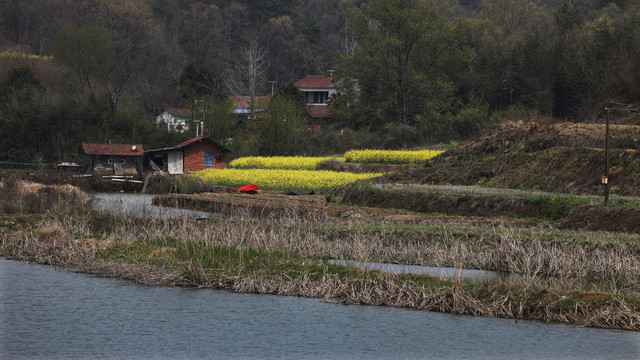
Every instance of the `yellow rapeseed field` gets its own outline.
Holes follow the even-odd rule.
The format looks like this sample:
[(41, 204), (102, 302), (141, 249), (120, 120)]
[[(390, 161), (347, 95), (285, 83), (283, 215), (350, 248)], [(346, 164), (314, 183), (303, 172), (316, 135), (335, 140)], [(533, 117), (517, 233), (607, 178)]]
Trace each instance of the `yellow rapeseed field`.
[(405, 151), (383, 150), (351, 150), (344, 154), (346, 162), (367, 163), (409, 164), (414, 163), (421, 163), (444, 152), (444, 150), (409, 150)]
[(313, 170), (323, 163), (333, 159), (339, 160), (338, 158), (332, 157), (314, 157), (292, 156), (286, 157), (282, 156), (266, 157), (256, 156), (236, 158), (230, 162), (228, 166), (229, 168), (240, 169), (278, 169), (301, 170)]
[(27, 54), (11, 52), (0, 52), (0, 58), (20, 58), (38, 60), (43, 60), (48, 61), (53, 59), (53, 57), (51, 56), (40, 56), (32, 54)]
[(292, 170), (254, 169), (228, 169), (223, 170), (215, 169), (208, 169), (195, 173), (194, 176), (201, 177), (207, 181), (220, 186), (237, 188), (242, 185), (252, 183), (258, 185), (261, 189), (268, 190), (306, 192), (326, 190), (358, 181), (368, 179), (382, 175), (381, 173), (354, 174), (354, 173), (328, 171)]

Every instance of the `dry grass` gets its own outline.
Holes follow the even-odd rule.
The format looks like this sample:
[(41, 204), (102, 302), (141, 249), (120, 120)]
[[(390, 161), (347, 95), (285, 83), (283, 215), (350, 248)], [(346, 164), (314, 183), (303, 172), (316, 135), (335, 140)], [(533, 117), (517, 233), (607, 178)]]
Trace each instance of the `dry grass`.
[[(171, 237), (242, 249), (261, 248), (268, 252), (284, 252), (303, 257), (322, 256), (339, 259), (431, 266), (494, 270), (510, 274), (507, 281), (521, 285), (565, 289), (596, 290), (627, 294), (640, 294), (640, 245), (636, 242), (626, 243), (605, 243), (572, 241), (552, 242), (545, 239), (550, 235), (546, 229), (525, 231), (510, 227), (479, 227), (463, 228), (443, 222), (438, 226), (428, 227), (429, 231), (375, 230), (370, 230), (367, 218), (351, 217), (341, 227), (327, 226), (326, 217), (321, 214), (292, 211), (285, 213), (257, 215), (237, 209), (235, 215), (220, 221), (166, 218), (145, 219), (105, 216), (94, 218), (61, 216), (55, 218), (56, 225), (47, 225), (51, 228), (78, 236), (141, 241)], [(459, 233), (462, 231), (481, 232), (473, 237)]]
[(12, 179), (8, 179), (0, 183), (0, 213), (42, 213), (49, 212), (58, 214), (63, 213), (82, 213), (90, 211), (91, 207), (91, 197), (87, 194), (76, 187), (69, 185), (44, 185), (37, 183), (22, 180)]
[[(196, 220), (184, 218), (147, 218), (99, 216), (90, 213), (56, 212), (44, 218), (35, 218), (23, 225), (0, 226), (0, 254), (22, 260), (67, 267), (79, 271), (155, 285), (211, 287), (243, 292), (316, 297), (344, 303), (406, 307), (464, 314), (569, 322), (589, 326), (640, 330), (640, 318), (637, 311), (640, 271), (638, 260), (640, 249), (637, 243), (553, 242), (545, 240), (546, 232), (504, 227), (466, 228), (477, 232), (472, 236), (455, 224), (444, 222), (409, 231), (390, 228), (374, 229), (366, 217), (351, 216), (333, 224), (324, 216), (292, 210), (258, 216), (236, 208), (236, 213), (219, 220)], [(425, 285), (426, 278), (363, 271), (342, 275), (326, 271), (319, 276), (303, 271), (294, 273), (274, 271), (248, 273), (240, 268), (213, 269), (205, 267), (199, 259), (193, 258), (178, 266), (158, 266), (149, 261), (123, 261), (105, 257), (105, 252), (117, 246), (153, 243), (169, 237), (179, 239), (177, 246), (192, 242), (237, 249), (260, 249), (267, 254), (288, 254), (278, 265), (305, 267), (305, 263), (295, 263), (295, 259), (324, 255), (332, 258), (501, 270), (515, 274), (504, 283), (476, 285), (434, 282)], [(598, 279), (598, 289), (608, 293), (591, 293), (566, 291), (586, 279)], [(171, 250), (168, 245), (149, 247), (148, 258), (169, 257)], [(632, 296), (631, 300), (615, 294)]]

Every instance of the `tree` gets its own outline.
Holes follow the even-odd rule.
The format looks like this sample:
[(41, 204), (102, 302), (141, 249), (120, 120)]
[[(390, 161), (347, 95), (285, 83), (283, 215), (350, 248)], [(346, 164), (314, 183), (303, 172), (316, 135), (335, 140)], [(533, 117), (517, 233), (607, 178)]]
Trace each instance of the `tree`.
[(206, 5), (200, 2), (191, 3), (190, 10), (183, 12), (181, 24), (182, 29), (181, 44), (188, 57), (200, 64), (204, 64), (209, 58), (215, 58), (214, 54), (221, 41), (221, 32), (222, 20), (220, 11), (216, 5)]
[(306, 99), (304, 93), (297, 88), (293, 82), (288, 82), (277, 89), (273, 97), (282, 97), (290, 101), (299, 109), (303, 112), (306, 103)]
[(100, 86), (103, 86), (105, 81), (108, 81), (108, 76), (110, 69), (114, 67), (114, 55), (106, 36), (106, 31), (103, 27), (95, 25), (90, 25), (79, 27), (72, 25), (66, 25), (61, 30), (55, 45), (54, 54), (55, 59), (65, 65), (78, 81), (81, 87), (86, 89), (92, 97), (96, 96)]
[(256, 150), (259, 156), (279, 156), (293, 155), (300, 146), (305, 128), (303, 118), (293, 102), (283, 97), (275, 97), (269, 104), (267, 116), (260, 120), (257, 130), (258, 137), (256, 143)]
[(450, 22), (446, 16), (448, 9), (443, 3), (429, 0), (364, 0), (360, 9), (354, 9), (347, 12), (346, 17), (347, 30), (359, 44), (352, 55), (346, 54), (339, 59), (339, 73), (357, 78), (361, 88), (361, 94), (371, 106), (365, 110), (368, 117), (380, 124), (390, 120), (406, 124), (412, 124), (416, 114), (446, 106), (444, 104), (429, 102), (435, 100), (434, 96), (453, 87), (447, 77), (443, 67), (449, 62), (468, 61), (473, 52), (464, 44), (464, 31), (466, 23), (462, 21)]
[(211, 98), (216, 101), (220, 102), (226, 100), (228, 96), (225, 90), (224, 81), (211, 69), (205, 65), (199, 65), (191, 60), (185, 67), (180, 75), (179, 82), (181, 97), (186, 106), (191, 106), (195, 100), (203, 100), (206, 98)]
[(203, 114), (207, 114), (203, 120), (204, 134), (219, 144), (228, 145), (239, 122), (239, 117), (235, 114), (233, 112), (235, 106), (232, 100), (228, 97), (223, 101), (216, 101), (210, 98), (203, 103)]
[(255, 119), (255, 108), (257, 97), (264, 82), (269, 66), (266, 56), (266, 52), (259, 46), (257, 36), (253, 36), (250, 41), (248, 46), (241, 48), (235, 66), (235, 75), (231, 82), (234, 95), (239, 96), (249, 96), (250, 106), (250, 115), (251, 119)]
[(47, 134), (44, 126), (46, 105), (45, 90), (31, 68), (25, 65), (20, 65), (9, 70), (6, 77), (0, 84), (0, 132), (4, 135), (0, 140), (0, 155), (6, 159), (24, 161), (32, 161), (36, 155), (41, 159), (43, 152), (43, 140)]

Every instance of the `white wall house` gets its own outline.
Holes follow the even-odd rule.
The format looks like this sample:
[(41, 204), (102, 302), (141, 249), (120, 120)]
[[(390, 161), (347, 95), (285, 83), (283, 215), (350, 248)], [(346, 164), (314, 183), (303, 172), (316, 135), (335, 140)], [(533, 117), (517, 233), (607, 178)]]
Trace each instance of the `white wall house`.
[(189, 121), (191, 118), (191, 110), (187, 108), (166, 108), (161, 114), (156, 117), (156, 121), (158, 125), (165, 124), (167, 127), (168, 131), (179, 132), (185, 132), (189, 130)]
[(313, 131), (320, 130), (320, 120), (329, 116), (328, 104), (330, 99), (337, 94), (337, 85), (341, 78), (335, 76), (309, 75), (293, 84), (304, 94), (306, 99), (305, 107), (308, 117), (308, 121), (310, 126)]
[(336, 85), (339, 79), (334, 76), (309, 75), (293, 84), (301, 91), (305, 94), (307, 105), (321, 105), (326, 106), (328, 103), (330, 98), (337, 94)]

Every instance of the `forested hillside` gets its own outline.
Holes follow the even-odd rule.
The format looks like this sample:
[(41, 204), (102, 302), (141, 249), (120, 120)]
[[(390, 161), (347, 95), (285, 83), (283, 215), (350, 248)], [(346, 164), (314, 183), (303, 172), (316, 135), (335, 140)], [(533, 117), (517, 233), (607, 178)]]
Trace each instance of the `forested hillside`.
[[(0, 5), (0, 137), (0, 161), (49, 162), (80, 159), (80, 142), (140, 143), (149, 148), (174, 145), (196, 133), (171, 133), (155, 124), (155, 117), (165, 107), (197, 107), (205, 116), (205, 134), (231, 148), (235, 154), (285, 155), (295, 153), (335, 153), (361, 146), (395, 148), (464, 139), (474, 135), (497, 119), (524, 113), (580, 121), (591, 118), (593, 112), (612, 102), (625, 105), (640, 102), (640, 4), (634, 0), (467, 0), (453, 1), (431, 0), (81, 0), (1, 0)], [(311, 74), (326, 74), (329, 69), (348, 79), (330, 105), (331, 116), (317, 132), (311, 133), (303, 123), (303, 112), (289, 83)], [(277, 88), (272, 111), (257, 120), (230, 116), (229, 95), (268, 95)], [(640, 122), (632, 115), (626, 122)]]

